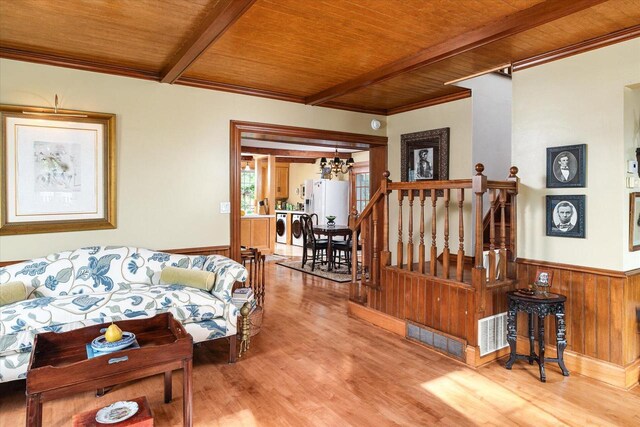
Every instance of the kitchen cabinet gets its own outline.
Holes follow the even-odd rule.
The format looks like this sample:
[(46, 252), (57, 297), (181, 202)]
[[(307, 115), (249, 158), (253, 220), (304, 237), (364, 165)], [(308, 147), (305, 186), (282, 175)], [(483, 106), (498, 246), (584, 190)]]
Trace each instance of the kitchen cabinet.
[(275, 187), (275, 196), (276, 200), (281, 199), (287, 199), (289, 195), (289, 165), (276, 165)]
[(267, 216), (246, 216), (241, 218), (241, 245), (247, 247), (255, 248), (260, 250), (265, 253), (271, 253), (272, 249), (271, 238), (271, 231), (273, 215), (269, 215)]

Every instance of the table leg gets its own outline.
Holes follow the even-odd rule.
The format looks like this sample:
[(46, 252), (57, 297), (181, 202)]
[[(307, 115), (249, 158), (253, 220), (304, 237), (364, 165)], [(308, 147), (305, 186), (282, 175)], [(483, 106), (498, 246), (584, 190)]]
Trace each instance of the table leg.
[(557, 350), (557, 357), (559, 366), (562, 372), (563, 376), (569, 376), (569, 372), (566, 367), (564, 363), (563, 356), (564, 350), (567, 344), (566, 339), (566, 329), (564, 317), (565, 316), (563, 308), (559, 308), (556, 314), (556, 328)]
[(26, 427), (40, 427), (42, 424), (42, 403), (40, 398), (40, 394), (32, 394), (27, 396), (27, 406)]
[(505, 366), (507, 369), (511, 369), (513, 364), (517, 359), (516, 355), (517, 353), (516, 349), (517, 339), (517, 311), (515, 306), (515, 302), (511, 301), (509, 303), (509, 308), (507, 314), (507, 340), (509, 344), (510, 348), (510, 357)]
[(541, 382), (546, 382), (545, 361), (545, 338), (544, 333), (545, 335), (544, 322), (544, 316), (538, 316), (538, 328), (539, 362), (540, 378)]
[(328, 271), (332, 271), (332, 237), (330, 233), (328, 237), (329, 237), (327, 247), (327, 259), (328, 265), (327, 269)]
[(164, 373), (164, 402), (169, 404), (172, 400), (172, 371), (168, 371)]
[(532, 365), (535, 359), (535, 344), (534, 321), (534, 316), (531, 312), (528, 315), (528, 326), (529, 338), (530, 350), (529, 359), (529, 364)]
[(192, 416), (192, 359), (190, 358), (183, 361), (183, 425), (186, 427), (192, 427), (193, 423)]

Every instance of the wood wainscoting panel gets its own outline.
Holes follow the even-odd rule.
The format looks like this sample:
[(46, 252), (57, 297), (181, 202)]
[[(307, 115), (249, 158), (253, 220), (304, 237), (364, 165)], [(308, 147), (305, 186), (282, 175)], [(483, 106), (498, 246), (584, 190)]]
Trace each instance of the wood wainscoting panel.
[(640, 270), (636, 270), (627, 276), (627, 282), (623, 290), (623, 325), (622, 329), (623, 339), (623, 355), (625, 363), (631, 363), (640, 359)]
[[(567, 350), (593, 358), (622, 366), (635, 362), (640, 356), (640, 334), (637, 329), (638, 325), (636, 310), (640, 310), (640, 271), (627, 273), (621, 272), (531, 260), (518, 260), (518, 277), (522, 288), (534, 281), (535, 273), (538, 268), (550, 269), (554, 273), (551, 291), (568, 297), (565, 306), (567, 329)], [(546, 343), (555, 343), (555, 324), (552, 318), (548, 317), (545, 322)], [(518, 333), (526, 337), (526, 316), (520, 315), (518, 319)]]
[(469, 286), (463, 285), (456, 282), (420, 274), (395, 267), (384, 267), (382, 271), (382, 291), (370, 289), (367, 301), (368, 307), (399, 319), (411, 321), (445, 333), (460, 339), (469, 340), (473, 331), (474, 316), (473, 305), (473, 289)]
[[(229, 257), (230, 249), (229, 245), (223, 245), (221, 246), (217, 246), (195, 247), (190, 248), (170, 249), (161, 250), (161, 252), (171, 253), (175, 254), (194, 255), (211, 255), (215, 254)], [(9, 265), (18, 263), (24, 260), (14, 260), (12, 261), (0, 261), (0, 268)]]
[(229, 245), (222, 245), (220, 246), (216, 246), (196, 247), (188, 248), (172, 249), (162, 250), (162, 252), (172, 253), (176, 254), (193, 255), (222, 255), (228, 257), (230, 253), (230, 249)]

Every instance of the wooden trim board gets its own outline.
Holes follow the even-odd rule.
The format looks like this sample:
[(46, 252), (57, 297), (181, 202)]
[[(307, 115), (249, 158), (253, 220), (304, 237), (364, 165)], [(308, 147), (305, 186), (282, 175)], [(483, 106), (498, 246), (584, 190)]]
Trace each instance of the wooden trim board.
[(373, 309), (368, 308), (356, 303), (349, 301), (348, 304), (348, 313), (381, 328), (400, 336), (404, 338), (406, 334), (406, 322)]
[[(170, 249), (160, 250), (160, 252), (164, 252), (168, 253), (190, 255), (205, 255), (218, 254), (223, 255), (228, 257), (230, 246), (228, 245), (222, 245), (218, 246), (196, 247), (188, 248), (174, 249)], [(15, 264), (26, 260), (14, 260), (12, 261), (0, 261), (0, 267)]]
[[(565, 364), (571, 375), (575, 373), (583, 375), (619, 388), (628, 389), (632, 388), (638, 384), (640, 372), (640, 357), (636, 361), (626, 366), (622, 366), (603, 361), (570, 351), (565, 350), (564, 355)], [(529, 343), (526, 337), (518, 336), (517, 345), (517, 351), (521, 354), (528, 354), (529, 348)], [(545, 353), (546, 357), (556, 357), (556, 346), (545, 342)], [(557, 363), (550, 362), (545, 364), (546, 367), (560, 373)], [(515, 363), (527, 363), (524, 361), (518, 361)]]

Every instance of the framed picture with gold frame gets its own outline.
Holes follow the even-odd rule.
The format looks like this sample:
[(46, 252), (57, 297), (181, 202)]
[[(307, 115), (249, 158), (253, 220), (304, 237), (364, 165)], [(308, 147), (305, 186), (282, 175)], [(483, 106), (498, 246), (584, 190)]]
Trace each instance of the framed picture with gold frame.
[(0, 105), (0, 117), (2, 125), (2, 146), (0, 150), (0, 162), (2, 166), (0, 196), (0, 235), (8, 235), (75, 231), (116, 228), (116, 205), (115, 124), (116, 118), (114, 114), (6, 105)]
[(629, 230), (629, 251), (636, 251), (640, 250), (640, 192), (630, 193)]

